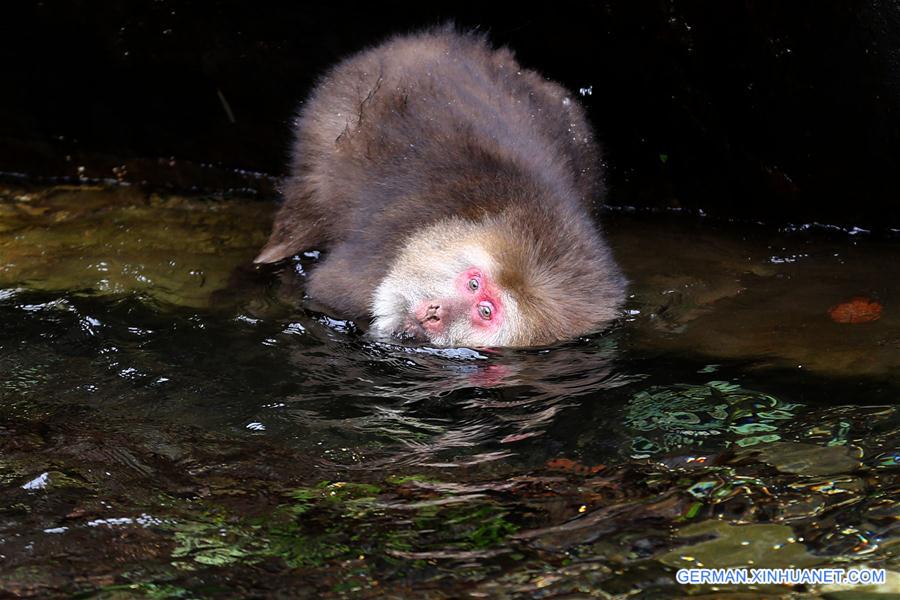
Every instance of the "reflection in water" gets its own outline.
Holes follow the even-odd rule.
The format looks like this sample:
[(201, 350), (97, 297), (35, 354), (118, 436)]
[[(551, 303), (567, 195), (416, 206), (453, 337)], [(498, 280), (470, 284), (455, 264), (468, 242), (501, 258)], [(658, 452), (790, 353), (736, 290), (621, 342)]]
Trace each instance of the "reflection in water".
[[(560, 413), (587, 397), (601, 402), (605, 391), (626, 384), (631, 378), (612, 370), (613, 346), (602, 337), (589, 343), (541, 351), (469, 351), (462, 354), (357, 341), (311, 357), (305, 348), (291, 350), (288, 363), (311, 374), (301, 394), (284, 397), (281, 411), (297, 431), (309, 436), (328, 435), (362, 438), (371, 449), (365, 458), (355, 454), (353, 468), (369, 468), (381, 466), (440, 466), (469, 465), (512, 456), (517, 442), (542, 436)], [(334, 405), (345, 407), (341, 419), (333, 419)]]
[[(646, 593), (666, 597), (685, 591), (674, 583), (674, 569), (688, 564), (729, 565), (739, 557), (763, 557), (774, 566), (867, 564), (900, 571), (897, 563), (900, 413), (897, 409), (897, 279), (885, 277), (899, 250), (891, 243), (615, 215), (608, 226), (635, 293), (623, 322), (602, 334), (545, 349), (436, 349), (376, 342), (303, 300), (304, 274), (315, 268), (316, 252), (269, 272), (246, 269), (266, 230), (270, 207), (262, 202), (156, 197), (122, 189), (7, 190), (0, 197), (0, 423), (0, 587), (15, 596), (99, 594), (103, 597), (264, 596), (302, 587), (317, 595), (407, 596), (413, 593), (440, 597), (557, 595)], [(860, 294), (884, 306), (878, 320), (849, 325), (831, 321), (828, 309)]]

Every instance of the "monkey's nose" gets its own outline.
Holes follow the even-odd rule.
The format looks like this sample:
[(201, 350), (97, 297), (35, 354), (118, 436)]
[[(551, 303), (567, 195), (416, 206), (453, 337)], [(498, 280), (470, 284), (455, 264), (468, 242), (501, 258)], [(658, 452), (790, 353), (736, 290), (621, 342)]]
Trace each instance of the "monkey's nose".
[(422, 304), (416, 312), (416, 319), (421, 327), (428, 332), (436, 332), (442, 330), (445, 324), (447, 313), (446, 307), (441, 303), (429, 301)]
[(430, 304), (427, 308), (423, 319), (420, 319), (420, 323), (425, 329), (432, 330), (441, 327), (441, 323), (443, 312), (440, 305), (434, 304)]

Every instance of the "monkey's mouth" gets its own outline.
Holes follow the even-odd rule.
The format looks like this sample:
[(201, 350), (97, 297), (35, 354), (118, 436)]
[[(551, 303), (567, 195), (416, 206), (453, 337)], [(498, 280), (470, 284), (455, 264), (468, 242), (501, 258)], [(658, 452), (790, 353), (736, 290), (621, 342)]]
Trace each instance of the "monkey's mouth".
[(441, 318), (437, 311), (429, 310), (422, 314), (418, 314), (412, 306), (408, 306), (405, 312), (405, 317), (402, 322), (400, 334), (403, 338), (420, 342), (429, 342), (434, 341), (434, 325), (441, 322)]
[(378, 337), (394, 339), (399, 342), (417, 344), (434, 342), (433, 333), (429, 331), (429, 325), (441, 320), (439, 314), (417, 314), (415, 308), (420, 301), (397, 295), (393, 299), (393, 305), (390, 310), (385, 310), (390, 316), (376, 316), (372, 323), (372, 330)]
[(405, 323), (404, 326), (396, 335), (402, 339), (417, 341), (427, 341), (430, 339), (425, 329), (418, 321), (413, 318), (408, 318)]

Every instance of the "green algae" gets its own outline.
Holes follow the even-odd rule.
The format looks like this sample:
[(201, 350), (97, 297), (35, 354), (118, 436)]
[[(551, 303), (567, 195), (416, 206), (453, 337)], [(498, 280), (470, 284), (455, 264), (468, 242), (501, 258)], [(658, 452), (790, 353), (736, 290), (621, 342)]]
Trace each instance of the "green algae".
[(669, 386), (657, 386), (637, 392), (627, 404), (624, 424), (635, 432), (631, 445), (633, 455), (644, 456), (663, 453), (681, 447), (696, 447), (711, 443), (734, 444), (743, 447), (782, 439), (778, 433), (783, 423), (792, 419), (801, 405), (785, 402), (769, 394), (743, 388), (739, 385), (723, 381), (711, 381), (703, 385), (678, 384)]
[[(497, 548), (520, 528), (510, 520), (509, 511), (490, 501), (441, 504), (441, 500), (452, 499), (450, 495), (431, 498), (421, 503), (398, 503), (394, 495), (396, 487), (385, 481), (385, 487), (364, 483), (326, 481), (311, 487), (296, 488), (284, 493), (286, 501), (278, 505), (265, 515), (248, 519), (218, 509), (185, 519), (175, 518), (162, 527), (171, 531), (174, 539), (172, 557), (179, 568), (190, 570), (196, 568), (191, 563), (220, 567), (238, 563), (250, 564), (273, 558), (280, 560), (289, 568), (320, 567), (336, 560), (347, 560), (368, 556), (379, 556), (383, 559), (401, 553), (467, 552)], [(410, 475), (409, 482), (419, 479)]]

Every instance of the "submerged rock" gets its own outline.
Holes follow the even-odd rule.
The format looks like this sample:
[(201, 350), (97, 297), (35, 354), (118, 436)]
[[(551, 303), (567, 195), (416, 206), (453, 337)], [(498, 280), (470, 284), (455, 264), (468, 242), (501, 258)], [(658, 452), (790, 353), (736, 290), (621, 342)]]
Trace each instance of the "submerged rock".
[(94, 295), (119, 295), (138, 294), (154, 301), (175, 305), (202, 307), (208, 305), (212, 293), (226, 287), (233, 272), (249, 261), (264, 239), (272, 206), (267, 203), (237, 199), (191, 198), (150, 194), (128, 187), (110, 188), (61, 186), (32, 192), (13, 190), (0, 191), (0, 254), (4, 259), (0, 267), (0, 288), (20, 287), (31, 290), (71, 292)]

